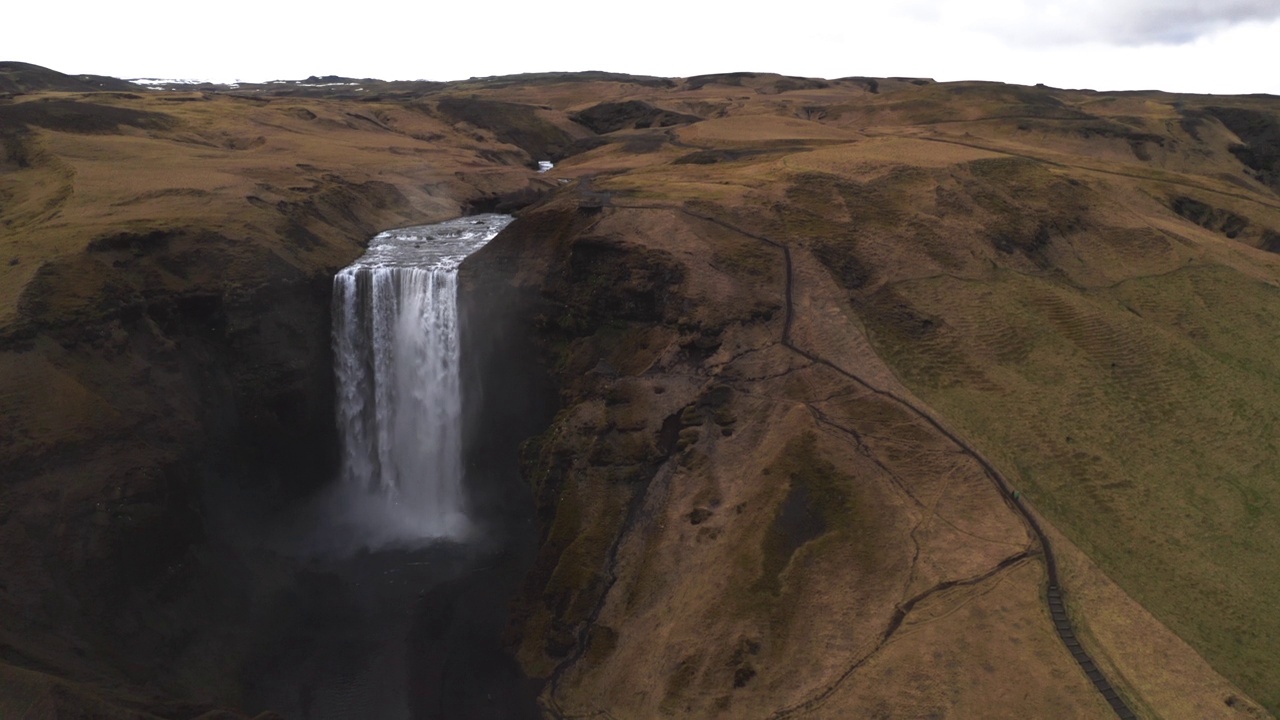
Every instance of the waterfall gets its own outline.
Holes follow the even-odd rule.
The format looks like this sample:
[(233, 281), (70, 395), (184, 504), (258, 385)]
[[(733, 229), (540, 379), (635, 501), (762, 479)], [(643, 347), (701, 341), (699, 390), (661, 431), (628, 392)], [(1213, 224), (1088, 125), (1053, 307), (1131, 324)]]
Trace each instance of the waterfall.
[(469, 526), (463, 482), (461, 422), (462, 409), (457, 302), (457, 270), (462, 260), (491, 239), (513, 219), (504, 215), (479, 215), (438, 224), (387, 231), (373, 238), (365, 255), (335, 275), (333, 299), (333, 339), (337, 388), (337, 415), (342, 461), (336, 508), (365, 545), (411, 544), (434, 538), (465, 539)]

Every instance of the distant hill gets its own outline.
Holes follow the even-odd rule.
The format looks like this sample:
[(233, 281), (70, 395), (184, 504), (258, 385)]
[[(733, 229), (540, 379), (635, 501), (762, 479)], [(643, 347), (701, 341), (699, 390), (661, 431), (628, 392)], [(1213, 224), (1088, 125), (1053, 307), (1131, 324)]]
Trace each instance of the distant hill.
[(13, 61), (0, 61), (0, 93), (19, 94), (41, 91), (58, 91), (81, 92), (107, 90), (112, 91), (138, 90), (139, 86), (124, 80), (106, 76), (92, 75), (68, 75), (37, 65)]

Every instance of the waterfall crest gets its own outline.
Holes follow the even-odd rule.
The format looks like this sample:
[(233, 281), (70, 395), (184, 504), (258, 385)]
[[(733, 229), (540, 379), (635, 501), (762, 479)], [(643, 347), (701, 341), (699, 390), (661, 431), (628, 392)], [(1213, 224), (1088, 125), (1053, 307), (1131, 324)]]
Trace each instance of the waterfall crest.
[(338, 501), (341, 513), (367, 546), (381, 546), (413, 543), (436, 538), (465, 539), (469, 528), (463, 484), (461, 421), (462, 410), (457, 303), (457, 269), (465, 257), (484, 245), (513, 220), (506, 215), (480, 215), (441, 223), (384, 232), (373, 238), (365, 255), (335, 275), (333, 299), (333, 340), (337, 389), (337, 421), (343, 449)]

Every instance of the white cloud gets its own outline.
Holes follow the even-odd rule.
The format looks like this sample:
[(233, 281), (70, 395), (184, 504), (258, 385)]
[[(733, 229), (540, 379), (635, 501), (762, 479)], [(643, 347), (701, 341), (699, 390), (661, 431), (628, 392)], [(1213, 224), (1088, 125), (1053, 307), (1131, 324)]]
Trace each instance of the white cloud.
[(1098, 43), (1125, 46), (1187, 43), (1243, 23), (1280, 19), (1280, 0), (983, 0), (914, 0), (903, 8), (920, 20), (983, 31), (1013, 45), (1066, 44)]

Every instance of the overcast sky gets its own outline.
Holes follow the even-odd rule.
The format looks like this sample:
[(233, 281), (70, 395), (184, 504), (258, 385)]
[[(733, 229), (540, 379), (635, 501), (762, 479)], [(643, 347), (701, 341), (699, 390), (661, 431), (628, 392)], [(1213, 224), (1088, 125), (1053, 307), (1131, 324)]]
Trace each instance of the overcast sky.
[(804, 0), (719, 2), (643, 0), (574, 0), (392, 3), (379, 0), (340, 3), (225, 0), (218, 3), (72, 1), (8, 3), (0, 40), (0, 59), (31, 62), (64, 72), (136, 77), (194, 78), (218, 81), (300, 79), (311, 75), (446, 80), (489, 75), (562, 70), (599, 70), (668, 76), (747, 70), (831, 78), (849, 76), (923, 76), (943, 81), (974, 79), (1092, 89), (1159, 89), (1178, 92), (1280, 94), (1280, 0), (907, 0), (870, 3)]

